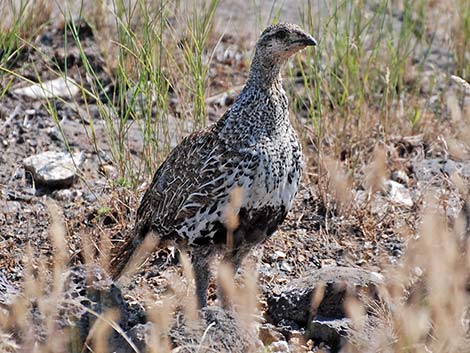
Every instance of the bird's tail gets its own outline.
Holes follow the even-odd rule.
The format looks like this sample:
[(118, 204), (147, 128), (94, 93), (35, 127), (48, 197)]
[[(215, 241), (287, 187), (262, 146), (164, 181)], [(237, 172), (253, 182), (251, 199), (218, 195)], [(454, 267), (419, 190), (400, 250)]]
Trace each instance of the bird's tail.
[(136, 270), (155, 248), (159, 242), (159, 238), (154, 234), (149, 232), (149, 227), (145, 224), (137, 224), (128, 236), (125, 241), (117, 250), (111, 260), (110, 265), (110, 274), (113, 280), (118, 280), (124, 273), (129, 276)]

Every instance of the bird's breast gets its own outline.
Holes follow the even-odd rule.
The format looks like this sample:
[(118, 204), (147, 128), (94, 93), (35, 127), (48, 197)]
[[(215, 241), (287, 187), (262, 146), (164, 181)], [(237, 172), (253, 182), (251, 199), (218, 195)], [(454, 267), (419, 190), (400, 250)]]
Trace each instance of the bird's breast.
[(251, 184), (246, 193), (246, 204), (247, 208), (258, 209), (266, 206), (283, 207), (288, 211), (291, 207), (294, 198), (298, 188), (303, 167), (302, 154), (300, 145), (295, 134), (292, 130), (292, 134), (285, 134), (282, 138), (272, 138), (257, 147), (257, 152), (259, 156), (259, 161)]

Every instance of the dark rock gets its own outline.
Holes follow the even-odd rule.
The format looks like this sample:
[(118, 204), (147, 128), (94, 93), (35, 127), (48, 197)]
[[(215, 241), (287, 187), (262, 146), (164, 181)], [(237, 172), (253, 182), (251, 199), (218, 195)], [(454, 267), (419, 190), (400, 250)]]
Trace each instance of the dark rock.
[[(382, 277), (380, 274), (355, 268), (339, 267), (329, 266), (318, 270), (313, 271), (299, 279), (280, 289), (275, 289), (270, 297), (268, 297), (268, 313), (275, 324), (279, 323), (286, 320), (291, 320), (304, 327), (308, 324), (309, 317), (313, 317), (318, 316), (333, 319), (346, 317), (343, 307), (343, 302), (347, 296), (353, 296), (363, 298), (370, 296), (377, 297), (376, 286), (382, 282)], [(322, 286), (324, 286), (324, 295), (316, 310), (312, 310), (312, 296), (316, 289)]]
[(259, 329), (259, 337), (262, 342), (265, 346), (267, 346), (274, 342), (281, 341), (285, 341), (285, 339), (284, 335), (280, 332), (278, 330), (274, 325), (267, 323), (262, 325), (261, 325)]
[[(146, 317), (143, 313), (143, 308), (139, 306), (129, 306), (123, 297), (121, 291), (109, 277), (101, 268), (97, 267), (86, 268), (85, 266), (76, 266), (71, 270), (65, 285), (65, 304), (61, 309), (62, 314), (59, 323), (61, 327), (70, 327), (76, 334), (75, 341), (79, 344), (83, 344), (97, 318), (95, 314), (103, 314), (112, 309), (118, 311), (119, 317), (117, 324), (125, 331), (132, 329), (131, 324), (136, 324), (135, 317)], [(125, 339), (121, 343), (122, 349), (118, 352), (134, 352)], [(121, 334), (113, 330), (109, 338), (110, 344), (119, 340)], [(132, 316), (133, 320), (129, 320)]]
[(307, 338), (319, 343), (322, 342), (328, 345), (331, 349), (334, 352), (338, 351), (345, 339), (348, 335), (350, 331), (350, 320), (346, 318), (329, 320), (327, 319), (315, 318), (317, 319), (312, 320), (308, 331)]
[[(153, 324), (149, 322), (150, 323), (136, 325), (127, 331), (126, 330), (125, 335), (135, 346), (139, 352), (144, 352), (147, 345), (148, 338), (150, 337), (151, 331)], [(110, 352), (117, 353), (135, 353), (135, 350), (130, 345), (128, 341), (121, 335), (112, 335), (109, 340), (109, 344), (108, 348)]]
[[(256, 328), (241, 324), (233, 312), (226, 311), (218, 307), (204, 308), (200, 313), (202, 318), (197, 321), (188, 324), (184, 315), (182, 312), (178, 312), (172, 322), (168, 335), (169, 341), (174, 351), (187, 353), (200, 352), (225, 352), (242, 353), (250, 351), (258, 351), (254, 348), (262, 347), (261, 341), (257, 340)], [(148, 343), (151, 342), (151, 335), (152, 331), (161, 333), (158, 327), (154, 327), (155, 323), (148, 322), (145, 324), (137, 324), (125, 332), (126, 337), (132, 341), (132, 342), (139, 351), (144, 351)], [(134, 353), (135, 351), (123, 336), (114, 334), (109, 340), (109, 347), (110, 351), (118, 353)]]
[[(83, 266), (76, 266), (71, 270), (65, 285), (66, 291), (65, 303), (76, 303), (76, 305), (61, 306), (62, 312), (60, 327), (67, 327), (76, 333), (74, 341), (78, 346), (82, 346), (97, 319), (96, 314), (103, 314), (112, 309), (119, 311), (117, 323), (125, 334), (112, 330), (108, 339), (110, 351), (118, 353), (135, 353), (135, 348), (139, 351), (144, 351), (151, 337), (151, 332), (162, 332), (157, 328), (153, 330), (154, 323), (146, 322), (144, 308), (137, 302), (128, 302), (123, 298), (121, 291), (102, 269), (96, 267), (87, 269)], [(178, 312), (171, 322), (171, 327), (168, 337), (173, 347), (178, 347), (178, 352), (193, 352), (198, 351), (198, 347), (214, 351), (246, 352), (261, 344), (257, 336), (257, 327), (241, 323), (236, 313), (224, 310), (218, 307), (203, 308), (200, 314), (201, 319), (189, 324), (182, 312)]]

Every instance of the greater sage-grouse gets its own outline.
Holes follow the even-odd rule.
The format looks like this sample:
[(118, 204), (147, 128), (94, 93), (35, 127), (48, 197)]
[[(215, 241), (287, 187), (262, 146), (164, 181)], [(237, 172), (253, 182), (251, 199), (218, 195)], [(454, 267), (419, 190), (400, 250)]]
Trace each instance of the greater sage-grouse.
[[(207, 305), (207, 291), (210, 273), (209, 264), (214, 254), (224, 251), (236, 270), (250, 249), (270, 236), (284, 220), (297, 191), (303, 166), (301, 147), (288, 116), (288, 99), (282, 85), (280, 70), (289, 57), (303, 48), (316, 45), (316, 40), (296, 25), (285, 23), (268, 27), (262, 34), (258, 42), (246, 85), (233, 104), (217, 123), (203, 130), (186, 137), (170, 154), (157, 171), (138, 208), (135, 227), (131, 238), (122, 246), (119, 254), (113, 259), (111, 267), (117, 278), (136, 249), (151, 231), (161, 242), (172, 241), (191, 248), (198, 303), (201, 308)], [(234, 213), (238, 215), (238, 221), (228, 236), (226, 207), (235, 207)], [(238, 189), (240, 201), (231, 203), (231, 192)]]

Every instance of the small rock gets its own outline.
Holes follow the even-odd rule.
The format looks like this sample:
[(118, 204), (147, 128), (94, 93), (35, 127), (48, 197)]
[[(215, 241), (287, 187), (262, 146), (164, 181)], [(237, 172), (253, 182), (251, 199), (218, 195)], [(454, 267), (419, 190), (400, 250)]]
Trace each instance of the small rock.
[(277, 353), (289, 353), (290, 351), (288, 343), (285, 341), (279, 341), (277, 342), (273, 342), (267, 349), (268, 352)]
[(53, 80), (35, 84), (25, 87), (15, 89), (13, 93), (31, 98), (38, 99), (59, 97), (66, 98), (71, 98), (75, 96), (80, 90), (78, 85), (73, 79), (69, 78), (58, 78)]
[(409, 178), (405, 171), (401, 170), (395, 170), (391, 175), (391, 179), (394, 181), (404, 185), (407, 185), (409, 182)]
[(64, 142), (63, 136), (62, 135), (60, 131), (57, 127), (52, 127), (48, 129), (47, 128), (47, 133), (50, 138), (54, 141), (57, 141)]
[(274, 252), (276, 258), (278, 259), (282, 259), (286, 258), (286, 254), (283, 252), (278, 250)]
[[(147, 342), (151, 336), (152, 328), (152, 323), (148, 322), (145, 324), (138, 324), (131, 328), (130, 330), (126, 331), (126, 337), (130, 339), (130, 340), (140, 352), (144, 352), (147, 346)], [(109, 351), (116, 353), (134, 353), (135, 351), (124, 338), (120, 335), (113, 335), (109, 340)]]
[(95, 193), (91, 192), (85, 192), (83, 195), (83, 199), (88, 202), (93, 203), (97, 201), (97, 197)]
[(261, 325), (259, 328), (259, 337), (262, 342), (265, 346), (269, 345), (274, 342), (285, 340), (285, 338), (283, 334), (278, 331), (274, 325), (268, 323)]
[(23, 162), (25, 169), (32, 173), (34, 179), (37, 184), (46, 186), (52, 188), (64, 188), (72, 185), (76, 178), (77, 168), (81, 167), (85, 159), (85, 156), (83, 152), (75, 152), (71, 155), (66, 152), (58, 152), (48, 151), (26, 158)]
[(13, 178), (17, 180), (22, 179), (25, 177), (24, 169), (19, 167), (19, 168), (16, 169), (14, 174), (13, 177)]
[(397, 204), (402, 205), (409, 207), (412, 207), (414, 203), (413, 202), (410, 192), (404, 185), (392, 180), (387, 180), (383, 182), (388, 194), (388, 198), (393, 202)]
[(337, 266), (337, 263), (335, 259), (322, 259), (320, 263), (321, 263), (321, 267), (323, 268), (329, 266)]
[(117, 169), (113, 166), (108, 164), (104, 164), (99, 166), (99, 172), (103, 173), (102, 174), (108, 178), (112, 179), (116, 179), (118, 177), (118, 173)]
[(22, 209), (21, 204), (20, 202), (16, 201), (5, 201), (1, 207), (0, 205), (0, 212), (4, 215), (14, 215), (18, 214), (21, 210)]
[(286, 272), (292, 272), (292, 266), (288, 263), (285, 261), (283, 261), (280, 266), (281, 270), (285, 271)]
[(350, 329), (350, 319), (344, 318), (339, 319), (327, 320), (316, 318), (310, 324), (309, 334), (306, 336), (318, 343), (322, 342), (330, 346), (333, 350), (337, 350), (340, 345), (343, 338), (347, 336)]
[(64, 201), (71, 202), (81, 197), (83, 193), (79, 190), (61, 189), (63, 190), (57, 190), (52, 193), (52, 195), (56, 200), (60, 201)]

